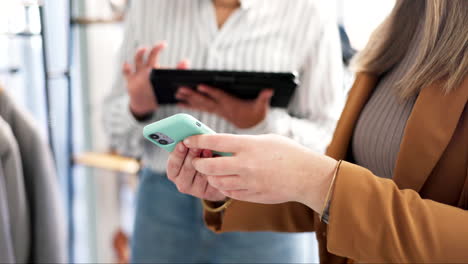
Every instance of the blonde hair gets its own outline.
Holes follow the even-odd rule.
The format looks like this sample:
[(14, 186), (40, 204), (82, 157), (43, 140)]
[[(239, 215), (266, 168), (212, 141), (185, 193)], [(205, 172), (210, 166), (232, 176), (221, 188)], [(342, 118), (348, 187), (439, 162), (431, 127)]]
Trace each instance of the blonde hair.
[(416, 94), (423, 88), (436, 82), (444, 82), (443, 89), (447, 93), (459, 86), (468, 72), (468, 0), (397, 0), (396, 4), (391, 13), (379, 27), (375, 30), (366, 46), (355, 58), (352, 63), (353, 69), (358, 72), (369, 72), (380, 75), (389, 71), (404, 57), (415, 34), (420, 22), (424, 23), (422, 27), (422, 36), (415, 62), (395, 86), (403, 98)]

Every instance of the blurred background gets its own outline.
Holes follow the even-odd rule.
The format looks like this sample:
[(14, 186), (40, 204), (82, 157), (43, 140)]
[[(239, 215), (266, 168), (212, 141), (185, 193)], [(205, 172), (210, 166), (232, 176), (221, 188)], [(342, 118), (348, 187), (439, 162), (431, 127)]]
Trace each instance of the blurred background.
[[(138, 161), (114, 155), (110, 153), (100, 120), (103, 96), (110, 90), (114, 76), (121, 66), (116, 64), (117, 56), (123, 33), (123, 23), (129, 0), (45, 0), (41, 1), (11, 0), (0, 0), (0, 82), (15, 101), (30, 112), (39, 125), (39, 129), (47, 136), (53, 152), (68, 219), (69, 246), (68, 253), (70, 262), (79, 263), (118, 263), (124, 261), (128, 253), (126, 247), (132, 228), (134, 195), (138, 181), (137, 174), (139, 167)], [(335, 0), (338, 17), (337, 27), (340, 23), (347, 32), (352, 47), (357, 50), (362, 49), (372, 31), (391, 10), (395, 0), (355, 0), (351, 1)], [(345, 85), (349, 86), (353, 78), (349, 71)]]

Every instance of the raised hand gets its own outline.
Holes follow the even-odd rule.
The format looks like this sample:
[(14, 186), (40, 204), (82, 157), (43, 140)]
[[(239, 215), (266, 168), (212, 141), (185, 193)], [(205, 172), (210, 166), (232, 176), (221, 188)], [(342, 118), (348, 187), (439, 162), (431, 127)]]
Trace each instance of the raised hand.
[[(153, 91), (152, 85), (150, 81), (150, 74), (152, 69), (159, 68), (158, 59), (159, 55), (166, 46), (164, 41), (153, 46), (149, 51), (147, 56), (148, 48), (146, 47), (139, 48), (136, 52), (134, 58), (134, 63), (133, 65), (127, 62), (123, 63), (123, 71), (127, 84), (127, 88), (130, 99), (129, 105), (130, 109), (135, 116), (143, 116), (156, 110), (158, 106), (156, 97)], [(177, 68), (182, 69), (188, 68), (188, 61), (181, 61), (177, 66)]]

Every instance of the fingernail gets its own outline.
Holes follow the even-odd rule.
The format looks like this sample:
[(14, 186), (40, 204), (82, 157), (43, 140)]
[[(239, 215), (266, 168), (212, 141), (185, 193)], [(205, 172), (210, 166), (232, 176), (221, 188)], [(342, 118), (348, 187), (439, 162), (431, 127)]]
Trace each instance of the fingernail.
[(191, 92), (189, 88), (185, 87), (181, 87), (178, 89), (178, 93), (187, 94), (189, 94)]
[(200, 149), (199, 149), (193, 148), (195, 149), (191, 149), (192, 153), (193, 153), (197, 155), (200, 153)]
[(190, 144), (190, 140), (187, 138), (186, 140), (185, 138), (183, 142), (186, 146)]
[(185, 150), (185, 146), (183, 144), (179, 144), (178, 147), (177, 147), (180, 152), (184, 152)]

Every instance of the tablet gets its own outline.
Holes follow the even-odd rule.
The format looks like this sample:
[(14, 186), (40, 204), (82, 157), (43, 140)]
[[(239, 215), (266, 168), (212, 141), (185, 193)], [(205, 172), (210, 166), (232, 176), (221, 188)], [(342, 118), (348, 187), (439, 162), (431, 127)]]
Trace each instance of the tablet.
[(175, 104), (179, 102), (175, 97), (175, 93), (179, 87), (184, 86), (194, 89), (199, 85), (203, 84), (220, 89), (238, 98), (246, 100), (251, 100), (256, 99), (259, 93), (263, 90), (268, 88), (274, 90), (274, 95), (271, 100), (271, 106), (278, 107), (287, 108), (296, 88), (298, 84), (298, 79), (295, 73), (250, 72), (228, 71), (196, 70), (178, 70), (154, 69), (151, 73), (150, 77), (154, 92), (160, 105), (169, 104)]

